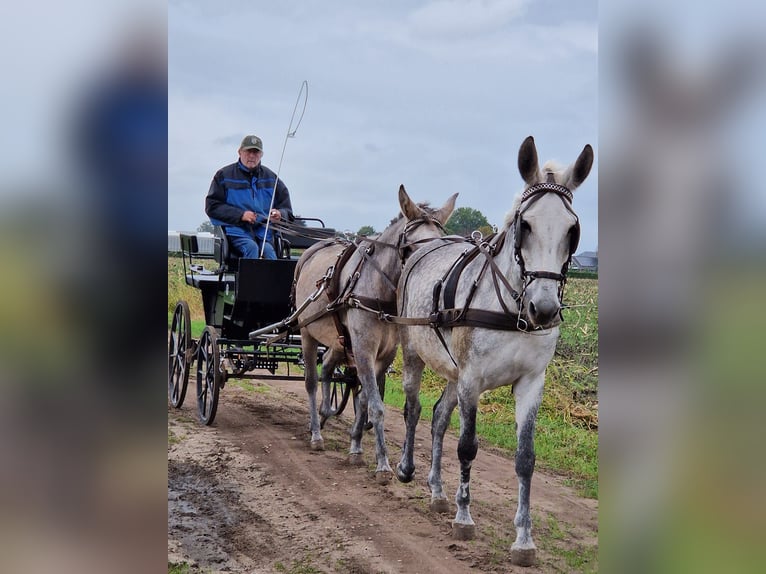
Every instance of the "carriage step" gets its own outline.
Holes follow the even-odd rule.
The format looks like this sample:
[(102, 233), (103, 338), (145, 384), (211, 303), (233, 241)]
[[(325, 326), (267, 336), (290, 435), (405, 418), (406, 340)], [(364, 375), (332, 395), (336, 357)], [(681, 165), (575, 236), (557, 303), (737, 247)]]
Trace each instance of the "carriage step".
[(258, 359), (253, 360), (253, 368), (260, 369), (264, 369), (269, 371), (273, 373), (277, 370), (278, 366), (278, 362), (276, 360)]

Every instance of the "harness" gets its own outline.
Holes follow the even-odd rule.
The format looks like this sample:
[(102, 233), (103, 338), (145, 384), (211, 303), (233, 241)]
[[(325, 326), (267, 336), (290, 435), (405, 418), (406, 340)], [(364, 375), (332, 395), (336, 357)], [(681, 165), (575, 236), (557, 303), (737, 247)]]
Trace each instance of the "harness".
[[(424, 216), (408, 221), (398, 237), (396, 244), (389, 243), (366, 237), (362, 237), (348, 244), (338, 255), (335, 262), (317, 283), (317, 292), (309, 299), (314, 300), (319, 292), (325, 291), (329, 301), (325, 308), (298, 322), (294, 328), (299, 329), (329, 314), (332, 316), (338, 335), (338, 341), (343, 346), (348, 364), (353, 366), (354, 356), (348, 329), (340, 319), (339, 312), (344, 308), (356, 308), (375, 313), (380, 318), (396, 314), (396, 283), (381, 268), (374, 256), (377, 246), (396, 249), (402, 267), (417, 245), (432, 238), (408, 242), (407, 234), (422, 224), (431, 223), (443, 231), (443, 227), (439, 221), (429, 216)], [(362, 296), (353, 292), (366, 264), (371, 266), (383, 279), (390, 290), (391, 297), (386, 298)], [(356, 252), (361, 255), (344, 285), (340, 285), (341, 272)], [(328, 242), (318, 249), (325, 248), (346, 240), (339, 239)], [(300, 272), (300, 267), (296, 272), (293, 288), (293, 302), (295, 289)]]
[[(461, 326), (529, 333), (543, 328), (534, 326), (523, 316), (522, 307), (527, 287), (537, 278), (553, 279), (559, 282), (558, 298), (563, 303), (563, 292), (568, 269), (579, 240), (579, 219), (571, 207), (572, 193), (568, 188), (553, 182), (553, 174), (549, 173), (546, 182), (531, 186), (523, 193), (512, 224), (513, 253), (515, 261), (519, 265), (522, 282), (521, 294), (515, 290), (494, 260), (507, 239), (507, 230), (484, 239), (477, 232), (470, 238), (450, 236), (442, 238), (440, 243), (423, 254), (409, 269), (402, 288), (404, 292), (418, 264), (437, 250), (460, 241), (470, 243), (433, 286), (431, 312), (428, 317), (407, 317), (388, 315), (380, 318), (385, 321), (405, 325), (426, 325), (431, 327), (455, 364), (441, 330)], [(523, 236), (523, 214), (545, 193), (555, 193), (576, 220), (567, 259), (559, 272), (533, 270), (527, 270), (521, 251)], [(471, 304), (478, 286), (487, 274), (491, 278), (496, 296), (502, 308), (502, 312), (471, 308)], [(456, 292), (463, 272), (480, 254), (485, 259), (475, 279), (471, 282), (465, 304), (461, 307), (455, 307)], [(516, 310), (507, 302), (504, 291), (516, 302)], [(563, 316), (559, 310), (561, 321)]]
[[(329, 314), (333, 315), (339, 339), (349, 360), (353, 362), (353, 351), (347, 329), (340, 319), (339, 312), (342, 308), (356, 308), (376, 314), (381, 321), (404, 325), (426, 325), (432, 327), (455, 365), (441, 330), (462, 326), (529, 333), (543, 328), (534, 326), (523, 316), (522, 307), (527, 287), (537, 278), (553, 279), (559, 283), (558, 298), (563, 304), (563, 292), (571, 259), (579, 243), (580, 229), (579, 219), (571, 206), (573, 195), (567, 187), (555, 183), (553, 173), (548, 173), (546, 182), (536, 184), (523, 191), (512, 225), (513, 256), (520, 269), (522, 281), (521, 293), (515, 290), (494, 260), (508, 238), (508, 230), (483, 238), (477, 231), (469, 238), (458, 236), (444, 236), (415, 262), (409, 270), (402, 288), (405, 292), (407, 284), (418, 264), (432, 253), (446, 246), (461, 243), (469, 244), (434, 285), (432, 295), (432, 309), (428, 317), (399, 317), (395, 299), (396, 287), (394, 281), (385, 274), (373, 257), (376, 245), (396, 249), (403, 266), (416, 245), (434, 240), (432, 238), (411, 242), (406, 241), (406, 234), (420, 224), (431, 222), (443, 230), (442, 224), (429, 216), (409, 220), (398, 239), (396, 245), (365, 237), (352, 242), (341, 239), (328, 240), (318, 250), (344, 240), (348, 244), (322, 278), (317, 281), (317, 290), (288, 318), (277, 326), (299, 329)], [(523, 240), (524, 214), (545, 193), (555, 193), (575, 219), (567, 257), (560, 271), (527, 270), (521, 249)], [(360, 296), (353, 292), (365, 263), (369, 263), (384, 278), (394, 297), (385, 299)], [(502, 312), (477, 309), (470, 306), (478, 286), (486, 275), (490, 275), (496, 296), (502, 308)], [(456, 292), (463, 272), (481, 254), (485, 259), (476, 277), (471, 284), (464, 307), (455, 307)], [(298, 315), (325, 290), (329, 301), (325, 308), (298, 323)], [(339, 273), (357, 250), (362, 254), (345, 284), (341, 288)], [(512, 310), (502, 292), (507, 292), (516, 304), (516, 310)], [(295, 288), (300, 270), (298, 267), (293, 285), (293, 304)]]

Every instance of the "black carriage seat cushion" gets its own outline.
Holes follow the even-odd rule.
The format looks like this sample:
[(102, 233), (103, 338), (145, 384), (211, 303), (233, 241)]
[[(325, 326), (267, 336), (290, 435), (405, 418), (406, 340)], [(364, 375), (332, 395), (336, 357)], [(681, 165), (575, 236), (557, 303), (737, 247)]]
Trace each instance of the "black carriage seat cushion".
[(188, 256), (197, 255), (199, 251), (197, 236), (181, 233), (179, 237), (181, 245), (181, 251)]

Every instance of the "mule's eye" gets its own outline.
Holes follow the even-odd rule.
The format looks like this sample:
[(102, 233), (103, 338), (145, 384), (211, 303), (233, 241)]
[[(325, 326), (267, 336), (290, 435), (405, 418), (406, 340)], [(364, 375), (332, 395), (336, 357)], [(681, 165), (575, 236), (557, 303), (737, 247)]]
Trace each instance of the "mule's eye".
[(513, 226), (517, 228), (514, 232), (514, 249), (516, 253), (519, 253), (525, 241), (531, 233), (531, 227), (528, 222), (517, 216)]
[(521, 222), (520, 231), (523, 239), (524, 238), (525, 238), (532, 232), (530, 224), (525, 220), (522, 220)]

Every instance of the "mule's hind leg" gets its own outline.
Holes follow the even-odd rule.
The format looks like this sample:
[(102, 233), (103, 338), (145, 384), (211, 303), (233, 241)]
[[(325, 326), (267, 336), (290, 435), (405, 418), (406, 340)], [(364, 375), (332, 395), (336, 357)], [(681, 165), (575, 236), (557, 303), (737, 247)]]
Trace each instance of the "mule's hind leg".
[(367, 398), (365, 389), (362, 389), (353, 396), (355, 417), (351, 428), (349, 432), (351, 441), (349, 451), (348, 462), (353, 465), (364, 465), (362, 441), (364, 431), (367, 420)]
[(332, 389), (331, 384), (331, 379), (337, 366), (344, 359), (344, 353), (331, 348), (326, 351), (324, 356), (321, 370), (322, 390), (323, 397), (319, 412), (324, 417), (328, 417), (334, 414), (331, 402)]
[(455, 499), (457, 507), (457, 512), (453, 524), (453, 537), (462, 540), (474, 539), (475, 535), (475, 524), (470, 514), (470, 471), (478, 450), (478, 441), (476, 435), (476, 421), (478, 397), (472, 394), (468, 396), (461, 396), (458, 403), (460, 415), (460, 434), (457, 451), (460, 464), (460, 482)]
[[(376, 386), (374, 392), (374, 406), (372, 401), (368, 401), (368, 415), (369, 421), (372, 425), (375, 433), (377, 466), (376, 471), (376, 481), (380, 484), (389, 484), (394, 474), (390, 466), (385, 442), (384, 425), (384, 408), (383, 395), (385, 391), (385, 384), (386, 372), (388, 368), (393, 361), (396, 351), (396, 347), (394, 347), (392, 352), (386, 356), (379, 357), (375, 364), (375, 380)], [(379, 410), (374, 410), (376, 405), (380, 405)]]
[[(391, 362), (370, 359), (375, 355), (370, 352), (361, 352), (357, 344), (356, 353), (357, 372), (362, 388), (360, 403), (363, 412), (365, 404), (368, 418), (373, 425), (376, 443), (376, 481), (381, 484), (389, 483), (393, 475), (388, 459), (385, 442), (384, 419), (384, 406), (377, 387), (381, 364), (385, 363), (384, 369)], [(361, 452), (361, 441), (364, 428), (364, 422), (358, 411), (352, 432), (352, 450), (356, 446)]]
[(514, 386), (516, 413), (517, 438), (518, 444), (515, 456), (515, 467), (519, 485), (518, 507), (514, 522), (517, 530), (517, 535), (511, 550), (511, 563), (523, 566), (528, 566), (534, 563), (536, 548), (531, 534), (530, 497), (531, 481), (535, 464), (534, 435), (537, 413), (542, 398), (544, 374), (534, 379), (521, 381)]
[(406, 398), (403, 413), (405, 424), (406, 434), (399, 463), (396, 468), (396, 475), (400, 482), (407, 483), (413, 479), (415, 470), (414, 457), (414, 444), (416, 428), (421, 414), (421, 406), (419, 395), (423, 370), (425, 365), (418, 355), (403, 348), (403, 364), (402, 385)]
[(302, 346), (305, 368), (305, 387), (308, 397), (308, 406), (310, 417), (309, 427), (311, 434), (311, 450), (324, 450), (324, 445), (320, 430), (320, 421), (317, 410), (316, 391), (317, 393), (317, 372), (316, 368), (318, 343), (308, 333), (303, 332), (301, 336), (302, 340)]
[(431, 510), (435, 512), (446, 513), (450, 510), (448, 499), (444, 491), (441, 475), (441, 470), (443, 450), (443, 441), (445, 433), (450, 423), (451, 415), (457, 403), (456, 383), (450, 382), (443, 391), (441, 396), (434, 407), (431, 429), (432, 445), (432, 459), (430, 471), (428, 477), (428, 483), (431, 493)]

